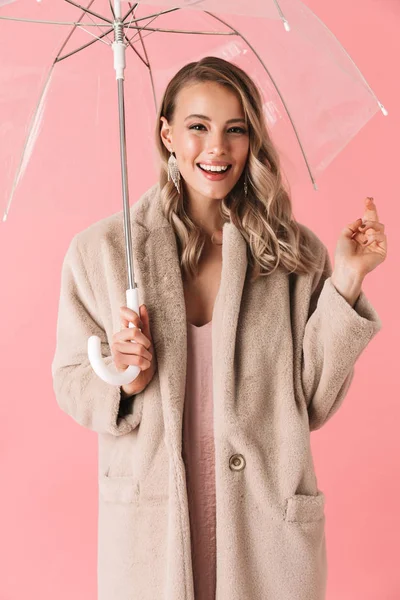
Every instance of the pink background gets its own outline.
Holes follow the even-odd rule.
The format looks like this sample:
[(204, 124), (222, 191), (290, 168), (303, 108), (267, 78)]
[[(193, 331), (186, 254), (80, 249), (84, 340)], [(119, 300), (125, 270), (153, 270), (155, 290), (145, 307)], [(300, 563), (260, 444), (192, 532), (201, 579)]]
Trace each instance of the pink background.
[[(400, 5), (398, 0), (308, 1), (308, 5), (325, 21), (347, 49), (390, 114), (386, 118), (379, 112), (327, 169), (318, 181), (319, 191), (315, 193), (310, 184), (292, 187), (295, 217), (315, 231), (328, 246), (332, 259), (339, 232), (349, 222), (362, 216), (365, 196), (373, 196), (388, 237), (388, 259), (365, 279), (363, 289), (383, 320), (383, 328), (356, 363), (356, 376), (341, 409), (326, 426), (311, 436), (319, 487), (326, 493), (326, 526), (329, 568), (327, 600), (399, 600), (400, 592), (398, 569), (400, 518), (398, 509), (400, 448), (398, 431), (400, 387), (395, 375), (398, 371), (398, 343), (400, 330), (396, 295), (400, 256), (396, 244), (396, 223), (400, 218), (398, 189), (400, 118), (400, 87), (397, 74), (400, 51)], [(63, 180), (57, 181), (37, 192), (12, 205), (8, 222), (1, 223), (0, 254), (2, 331), (1, 340), (1, 415), (2, 430), (0, 452), (2, 483), (0, 519), (2, 574), (0, 578), (0, 600), (37, 599), (94, 600), (96, 596), (97, 479), (97, 435), (78, 426), (59, 409), (54, 396), (50, 369), (53, 357), (62, 259), (73, 235), (98, 220), (123, 209), (119, 182), (110, 182), (110, 189), (88, 198), (79, 197), (79, 181), (68, 211), (62, 209)], [(131, 204), (154, 182), (153, 171), (136, 162), (135, 176), (130, 176), (130, 200)], [(130, 164), (140, 159), (140, 134), (126, 129), (131, 141)]]

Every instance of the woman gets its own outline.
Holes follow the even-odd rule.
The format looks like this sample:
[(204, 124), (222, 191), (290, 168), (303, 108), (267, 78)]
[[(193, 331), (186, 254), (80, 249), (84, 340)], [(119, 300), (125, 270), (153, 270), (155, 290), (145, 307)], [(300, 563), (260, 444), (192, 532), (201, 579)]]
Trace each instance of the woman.
[[(323, 426), (339, 408), (353, 379), (355, 362), (382, 324), (361, 288), (364, 277), (386, 258), (386, 237), (372, 200), (366, 201), (364, 226), (358, 218), (340, 232), (333, 272), (326, 247), (312, 231), (294, 219), (289, 195), (283, 186), (279, 158), (266, 129), (259, 90), (245, 72), (224, 60), (209, 57), (183, 67), (168, 84), (158, 115), (156, 137), (162, 165), (159, 181), (131, 208), (134, 267), (142, 302), (139, 316), (124, 306), (126, 281), (122, 212), (98, 222), (74, 236), (63, 263), (56, 352), (52, 367), (57, 403), (79, 424), (99, 433), (99, 503), (98, 580), (99, 600), (319, 600), (325, 597), (327, 570), (325, 535), (324, 493), (318, 488), (310, 447), (310, 432)], [(87, 339), (93, 334), (101, 336), (106, 361), (123, 370), (132, 363), (141, 367), (137, 380), (119, 390), (96, 377), (87, 359)], [(213, 177), (208, 171), (214, 165), (230, 165), (225, 172)]]

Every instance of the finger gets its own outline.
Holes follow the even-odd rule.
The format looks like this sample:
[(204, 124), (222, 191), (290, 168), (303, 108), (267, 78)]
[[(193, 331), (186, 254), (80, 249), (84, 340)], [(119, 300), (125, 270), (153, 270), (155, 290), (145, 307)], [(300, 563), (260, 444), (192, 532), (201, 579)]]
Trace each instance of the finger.
[(131, 327), (137, 328), (141, 330), (143, 330), (143, 323), (139, 320), (136, 321), (136, 324), (132, 322), (122, 318), (121, 321), (121, 330), (123, 330), (127, 328), (133, 328)]
[(358, 244), (362, 245), (366, 238), (364, 233), (358, 232), (357, 232), (352, 236), (352, 240), (357, 242)]
[(363, 217), (363, 221), (369, 220), (374, 221), (379, 221), (376, 205), (374, 199), (371, 197), (367, 197), (365, 200), (365, 208)]
[(131, 341), (126, 342), (122, 341), (114, 343), (114, 347), (118, 349), (118, 351), (122, 353), (127, 354), (135, 355), (144, 357), (147, 360), (151, 362), (153, 357), (152, 353), (147, 350), (143, 345), (138, 343), (133, 345)]
[(130, 322), (134, 324), (136, 328), (137, 327), (142, 328), (142, 325), (141, 320), (138, 314), (134, 311), (125, 306), (121, 307), (120, 308), (120, 313), (121, 321), (125, 327), (128, 327)]
[(132, 309), (131, 309), (126, 306), (122, 306), (121, 308), (120, 306), (120, 314), (125, 318), (133, 322), (136, 320), (134, 319), (140, 319), (140, 317), (138, 313)]
[(383, 232), (385, 227), (384, 224), (371, 220), (367, 220), (360, 225), (361, 218), (354, 222), (355, 223), (349, 224), (348, 228), (353, 231), (351, 237), (357, 241), (362, 242), (366, 238), (364, 237), (367, 232), (379, 231)]
[(367, 229), (372, 229), (383, 232), (385, 227), (384, 224), (375, 221), (367, 220), (358, 228), (364, 233), (367, 233), (365, 232), (369, 230)]
[(147, 349), (150, 347), (151, 343), (147, 336), (143, 333), (139, 329), (134, 327), (135, 328), (126, 328), (122, 330), (115, 335), (115, 340), (118, 342), (129, 342), (133, 341), (143, 345)]
[(120, 352), (118, 349), (118, 354), (114, 357), (114, 362), (120, 367), (128, 365), (135, 365), (140, 367), (141, 371), (147, 370), (151, 366), (151, 362), (144, 357), (139, 355)]
[(342, 232), (345, 236), (350, 238), (359, 231), (357, 230), (362, 223), (361, 217), (355, 221), (348, 224), (342, 231)]
[(152, 343), (152, 334), (151, 336), (149, 317), (148, 311), (146, 305), (141, 305), (140, 310), (140, 314), (142, 321), (143, 325), (142, 330), (143, 332), (150, 340)]
[(375, 241), (379, 243), (381, 242), (385, 242), (386, 240), (386, 234), (382, 233), (372, 233), (374, 234), (369, 234), (366, 236), (367, 238), (363, 244), (365, 247), (370, 245), (371, 243)]

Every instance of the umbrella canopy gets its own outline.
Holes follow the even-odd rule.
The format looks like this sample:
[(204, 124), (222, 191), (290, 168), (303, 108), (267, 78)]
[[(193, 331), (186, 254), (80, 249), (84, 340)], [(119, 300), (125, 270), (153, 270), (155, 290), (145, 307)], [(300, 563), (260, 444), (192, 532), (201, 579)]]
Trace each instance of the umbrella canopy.
[[(378, 110), (387, 114), (355, 64), (328, 28), (300, 0), (218, 0), (218, 13), (212, 0), (185, 2), (163, 0), (155, 5), (146, 0), (135, 4), (122, 2), (125, 41), (127, 49), (126, 93), (131, 109), (142, 123), (137, 159), (150, 160), (157, 176), (157, 157), (153, 154), (155, 114), (167, 82), (185, 63), (210, 55), (219, 56), (236, 64), (248, 72), (262, 90), (266, 121), (272, 137), (281, 154), (283, 167), (292, 181), (310, 178), (313, 183), (335, 157)], [(114, 10), (108, 0), (92, 0), (83, 7), (69, 0), (32, 2), (28, 0), (0, 0), (1, 41), (0, 96), (2, 120), (0, 131), (1, 198), (7, 215), (18, 186), (31, 160), (35, 146), (52, 149), (52, 155), (59, 158), (60, 176), (85, 171), (90, 178), (98, 170), (90, 167), (88, 157), (100, 162), (99, 146), (116, 127), (116, 106), (109, 102), (115, 83), (111, 47), (114, 37)], [(83, 146), (81, 155), (70, 145), (78, 140)], [(129, 168), (142, 167), (135, 159)]]

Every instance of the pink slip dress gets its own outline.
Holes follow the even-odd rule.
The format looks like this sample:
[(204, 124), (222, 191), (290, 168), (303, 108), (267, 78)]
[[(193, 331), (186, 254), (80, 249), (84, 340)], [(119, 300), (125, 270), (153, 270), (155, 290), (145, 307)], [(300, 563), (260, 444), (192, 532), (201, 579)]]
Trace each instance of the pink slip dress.
[(215, 523), (215, 467), (213, 421), (212, 372), (212, 321), (199, 327), (187, 322), (187, 371), (183, 423), (182, 455), (185, 465), (190, 521), (191, 545), (195, 600), (215, 600), (216, 580), (216, 546)]

